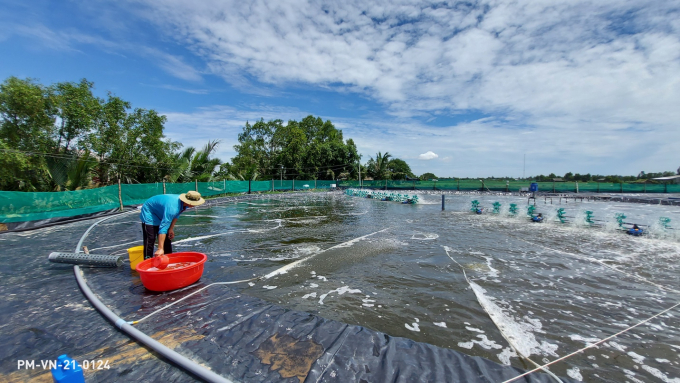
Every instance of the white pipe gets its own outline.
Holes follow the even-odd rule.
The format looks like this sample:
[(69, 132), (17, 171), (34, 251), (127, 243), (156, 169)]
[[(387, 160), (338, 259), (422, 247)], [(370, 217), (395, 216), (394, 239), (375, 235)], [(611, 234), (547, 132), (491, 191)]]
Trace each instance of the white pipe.
[[(80, 268), (76, 265), (74, 268), (74, 273), (79, 286), (92, 305), (107, 319), (117, 326), (121, 330), (133, 338), (149, 347), (172, 362), (194, 375), (206, 381), (211, 382), (232, 383), (232, 381), (217, 374), (178, 353), (140, 331), (136, 329), (127, 322), (116, 315), (97, 298), (91, 290), (83, 277)], [(94, 223), (83, 235), (78, 243), (75, 252), (78, 253), (84, 240), (92, 229), (98, 224), (115, 216), (105, 218)]]

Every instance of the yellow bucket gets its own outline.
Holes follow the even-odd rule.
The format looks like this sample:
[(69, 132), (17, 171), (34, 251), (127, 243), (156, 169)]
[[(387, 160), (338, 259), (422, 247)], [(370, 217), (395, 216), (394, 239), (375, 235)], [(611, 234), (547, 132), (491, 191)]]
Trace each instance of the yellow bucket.
[(130, 262), (130, 266), (132, 270), (136, 270), (136, 268), (137, 264), (138, 264), (144, 260), (144, 246), (137, 246), (128, 249), (129, 258)]

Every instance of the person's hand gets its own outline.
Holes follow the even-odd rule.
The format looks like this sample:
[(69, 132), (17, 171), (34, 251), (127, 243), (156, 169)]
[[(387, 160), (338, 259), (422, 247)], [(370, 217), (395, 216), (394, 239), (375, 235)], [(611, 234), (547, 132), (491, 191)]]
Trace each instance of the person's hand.
[(159, 249), (154, 253), (154, 257), (164, 255), (164, 250), (161, 248)]
[(174, 233), (174, 229), (171, 229), (169, 230), (167, 235), (168, 239), (173, 240), (175, 235)]

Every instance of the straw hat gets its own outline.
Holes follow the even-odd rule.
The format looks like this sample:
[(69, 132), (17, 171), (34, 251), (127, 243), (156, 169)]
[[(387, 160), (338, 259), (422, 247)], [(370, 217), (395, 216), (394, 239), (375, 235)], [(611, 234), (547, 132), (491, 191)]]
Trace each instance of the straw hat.
[(201, 196), (202, 195), (198, 192), (194, 191), (189, 191), (189, 192), (182, 194), (179, 196), (180, 200), (189, 205), (193, 206), (197, 206), (201, 205), (206, 202), (205, 201)]

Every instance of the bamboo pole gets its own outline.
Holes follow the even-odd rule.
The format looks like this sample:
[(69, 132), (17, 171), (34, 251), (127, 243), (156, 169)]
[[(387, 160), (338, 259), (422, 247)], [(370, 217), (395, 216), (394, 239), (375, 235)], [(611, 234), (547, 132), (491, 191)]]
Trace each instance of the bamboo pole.
[(120, 177), (118, 177), (118, 194), (120, 206), (120, 210), (123, 211), (122, 191), (121, 181)]

